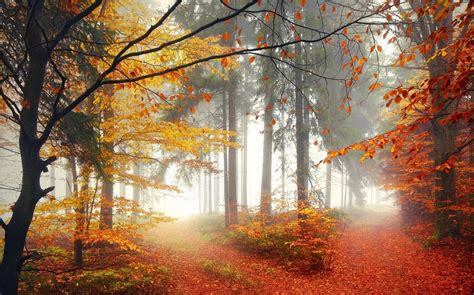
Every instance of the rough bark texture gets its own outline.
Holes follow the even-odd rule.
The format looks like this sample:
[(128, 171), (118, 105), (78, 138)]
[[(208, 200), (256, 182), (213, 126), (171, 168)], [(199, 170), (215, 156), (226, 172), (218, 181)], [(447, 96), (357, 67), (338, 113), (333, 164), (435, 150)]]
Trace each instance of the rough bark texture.
[(42, 9), (42, 1), (33, 1), (29, 4), (36, 7), (36, 13), (27, 17), (32, 19), (26, 38), (29, 62), (24, 92), (25, 107), (21, 110), (20, 117), (22, 124), (20, 132), (19, 143), (22, 166), (22, 181), (20, 194), (12, 210), (12, 216), (5, 230), (5, 241), (2, 262), (0, 266), (0, 294), (17, 294), (19, 276), (24, 259), (23, 251), (28, 230), (32, 220), (35, 207), (39, 199), (47, 193), (41, 189), (40, 182), (41, 173), (46, 167), (45, 163), (40, 157), (39, 152), (42, 144), (37, 138), (38, 122), (38, 108), (42, 92), (48, 58), (47, 51), (42, 43), (41, 31), (36, 20)]
[[(434, 193), (436, 210), (435, 217), (435, 236), (441, 238), (458, 235), (459, 231), (454, 218), (450, 218), (450, 216), (457, 216), (452, 211), (443, 209), (445, 207), (455, 205), (453, 202), (456, 200), (456, 170), (454, 167), (448, 171), (440, 170), (435, 170), (435, 187), (439, 187)], [(455, 107), (453, 103), (449, 103), (440, 110), (436, 115), (436, 119), (432, 121), (433, 155), (435, 166), (441, 165), (447, 161), (450, 155), (454, 154), (456, 149), (456, 144), (457, 126), (454, 124), (443, 124), (439, 122), (447, 115), (452, 113)], [(429, 64), (430, 77), (434, 78), (445, 74), (445, 67), (442, 60), (438, 59)], [(439, 89), (440, 86), (435, 85), (431, 94), (435, 100), (434, 105), (436, 106), (446, 100), (441, 96)]]

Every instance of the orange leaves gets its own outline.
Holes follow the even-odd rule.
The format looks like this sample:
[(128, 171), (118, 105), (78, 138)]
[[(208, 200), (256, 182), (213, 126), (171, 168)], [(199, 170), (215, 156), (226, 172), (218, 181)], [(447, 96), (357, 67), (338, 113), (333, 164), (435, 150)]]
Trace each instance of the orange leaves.
[(221, 66), (224, 68), (228, 67), (229, 66), (229, 62), (227, 58), (222, 58), (220, 62)]
[(389, 14), (386, 15), (386, 20), (389, 22), (393, 21), (392, 20), (392, 16)]
[(297, 11), (295, 14), (295, 19), (296, 19), (300, 21), (302, 20), (302, 15), (300, 11)]
[(381, 83), (376, 82), (376, 83), (371, 84), (368, 89), (372, 92), (373, 91), (381, 88), (382, 87)]
[(212, 99), (212, 94), (208, 93), (203, 93), (202, 96), (204, 101), (207, 101), (205, 102), (210, 103)]
[(249, 63), (251, 64), (255, 61), (255, 57), (254, 56), (250, 56), (252, 57), (249, 57)]
[(224, 32), (222, 35), (222, 39), (226, 41), (230, 40), (230, 33), (228, 32)]
[(196, 107), (194, 106), (190, 106), (189, 109), (191, 113), (195, 113), (196, 111)]
[(381, 45), (377, 45), (376, 47), (378, 52), (382, 52), (382, 46)]
[(301, 7), (305, 7), (306, 5), (307, 0), (299, 0), (300, 5)]
[(326, 12), (326, 3), (322, 3), (320, 6), (320, 8), (323, 13)]

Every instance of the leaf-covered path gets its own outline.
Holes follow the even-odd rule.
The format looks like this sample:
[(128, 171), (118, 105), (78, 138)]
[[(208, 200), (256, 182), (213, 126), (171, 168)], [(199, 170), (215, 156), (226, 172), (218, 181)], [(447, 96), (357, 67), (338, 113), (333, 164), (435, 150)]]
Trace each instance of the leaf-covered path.
[[(200, 235), (192, 223), (188, 220), (163, 225), (150, 233), (156, 248), (158, 263), (169, 268), (172, 282), (171, 294), (195, 294), (212, 293), (216, 294), (237, 293), (247, 293), (324, 294), (378, 294), (382, 293), (399, 294), (427, 293), (446, 294), (472, 294), (474, 277), (461, 256), (453, 256), (446, 248), (425, 250), (422, 245), (414, 241), (402, 231), (397, 213), (369, 213), (368, 211), (348, 223), (337, 247), (338, 251), (331, 270), (312, 274), (304, 274), (296, 272), (289, 272), (279, 267), (275, 261), (244, 253), (230, 246), (204, 239)], [(204, 266), (213, 264), (226, 266), (226, 276), (215, 275)]]

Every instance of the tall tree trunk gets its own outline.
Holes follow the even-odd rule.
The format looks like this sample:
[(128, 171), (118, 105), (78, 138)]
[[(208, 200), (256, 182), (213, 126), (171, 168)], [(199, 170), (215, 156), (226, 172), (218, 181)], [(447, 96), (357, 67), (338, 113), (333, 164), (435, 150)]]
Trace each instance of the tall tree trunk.
[(28, 1), (28, 11), (29, 27), (26, 34), (26, 46), (28, 50), (28, 67), (24, 90), (24, 99), (25, 103), (20, 114), (21, 125), (19, 137), (19, 143), (22, 167), (22, 181), (20, 194), (12, 210), (12, 215), (9, 222), (4, 228), (5, 233), (3, 257), (0, 267), (0, 293), (9, 295), (17, 293), (20, 272), (25, 258), (23, 254), (27, 233), (31, 223), (36, 205), (40, 198), (44, 196), (54, 188), (42, 189), (40, 185), (40, 179), (42, 171), (47, 171), (47, 166), (53, 162), (54, 157), (47, 161), (42, 160), (39, 153), (43, 143), (37, 138), (38, 118), (38, 110), (42, 92), (48, 58), (48, 53), (44, 45), (37, 15), (41, 15), (41, 11), (43, 7), (43, 2), (38, 0)]
[(242, 155), (241, 158), (241, 199), (242, 205), (245, 209), (248, 205), (247, 185), (247, 179), (248, 147), (248, 118), (247, 114), (248, 110), (248, 105), (247, 100), (242, 101), (241, 123), (242, 143), (243, 146), (241, 150)]
[(345, 191), (344, 184), (344, 167), (342, 163), (341, 164), (341, 171), (340, 169), (341, 175), (341, 208), (344, 208), (344, 189)]
[[(140, 188), (138, 184), (134, 184), (133, 187), (133, 200), (138, 207), (140, 206)], [(134, 176), (139, 177), (140, 177), (141, 173), (140, 164), (137, 160), (133, 164), (133, 172)]]
[[(286, 201), (287, 200), (286, 193), (286, 145), (284, 142), (281, 146), (281, 195), (282, 201), (285, 201), (285, 206), (288, 205)], [(280, 127), (283, 129), (285, 126), (286, 122), (285, 113), (283, 109), (281, 112), (281, 116)]]
[[(111, 229), (113, 225), (113, 175), (104, 175), (102, 186), (101, 197), (100, 216), (100, 220), (99, 229)], [(107, 106), (103, 113), (103, 117), (104, 121), (105, 121), (114, 117), (114, 113), (110, 106)], [(115, 152), (113, 150), (114, 144), (111, 142), (104, 143), (104, 148), (107, 152), (111, 153)], [(109, 161), (105, 165), (114, 165)]]
[[(456, 170), (453, 166), (448, 172), (443, 169), (439, 169), (435, 171), (435, 187), (438, 188), (434, 192), (436, 212), (435, 213), (435, 236), (441, 238), (459, 235), (459, 230), (454, 217), (457, 215), (451, 210), (446, 210), (445, 207), (455, 205), (456, 197)], [(432, 121), (433, 153), (434, 163), (435, 167), (444, 163), (455, 153), (456, 147), (457, 125), (450, 123), (446, 124), (440, 123), (444, 118), (455, 111), (454, 101), (450, 101), (443, 97), (440, 90), (444, 86), (436, 83), (432, 87), (431, 94), (434, 100), (434, 106), (442, 109), (436, 115), (435, 119)], [(429, 63), (430, 78), (433, 79), (446, 74), (446, 66), (440, 57)]]
[(331, 208), (331, 194), (332, 176), (332, 165), (331, 163), (327, 163), (326, 168), (326, 185), (325, 198), (325, 202), (326, 208)]
[(78, 189), (78, 185), (77, 164), (74, 162), (72, 170), (76, 185), (73, 187), (76, 193), (76, 197), (79, 198), (77, 207), (75, 208), (76, 220), (76, 225), (74, 241), (74, 261), (77, 266), (83, 266), (83, 242), (82, 237), (85, 232), (86, 226), (86, 204), (88, 203), (89, 195), (89, 181), (91, 172), (91, 168), (86, 164), (82, 166), (81, 173), (82, 184), (79, 192)]
[(207, 184), (208, 173), (205, 171), (204, 170), (203, 177), (203, 213), (209, 213), (208, 210), (209, 206), (208, 203), (209, 200), (208, 195), (208, 190), (209, 188)]
[(274, 100), (271, 86), (268, 82), (265, 88), (265, 94), (264, 105), (265, 109), (264, 116), (264, 141), (263, 150), (262, 169), (261, 188), (260, 209), (260, 213), (267, 216), (271, 216), (272, 200), (272, 181), (271, 183), (272, 175), (272, 163), (273, 141), (273, 106)]
[[(228, 179), (229, 185), (228, 197), (229, 199), (229, 225), (238, 224), (238, 214), (237, 191), (237, 152), (236, 148), (229, 148), (229, 181)], [(229, 117), (228, 115), (229, 123), (229, 131), (236, 132), (236, 111), (237, 89), (236, 73), (233, 71), (228, 75), (231, 77), (229, 85), (229, 94), (228, 99)], [(232, 135), (230, 138), (230, 142), (236, 142), (236, 136)]]
[(217, 213), (219, 213), (219, 206), (220, 186), (220, 182), (219, 163), (219, 156), (217, 152), (215, 153), (214, 154), (215, 164), (217, 172), (215, 173), (214, 174), (214, 211)]
[[(307, 129), (304, 120), (305, 120), (304, 99), (302, 91), (303, 80), (302, 79), (302, 71), (295, 69), (295, 98), (296, 128), (296, 156), (297, 160), (296, 177), (297, 193), (298, 209), (300, 210), (308, 206), (308, 190), (307, 192), (308, 173), (306, 159), (306, 145)], [(295, 52), (296, 56), (301, 56), (301, 44), (297, 43), (295, 46)], [(304, 217), (300, 213), (298, 217)]]
[[(213, 212), (213, 195), (212, 178), (212, 173), (209, 172), (208, 175), (208, 212), (210, 214), (214, 213)], [(211, 154), (208, 155), (209, 159), (210, 161), (211, 159)]]
[[(229, 178), (228, 171), (229, 173), (228, 166), (228, 153), (229, 149), (226, 147), (224, 147), (223, 157), (224, 169), (223, 178), (224, 176), (224, 199), (225, 221), (225, 225), (227, 228), (230, 224), (229, 197)], [(228, 112), (227, 107), (228, 96), (229, 96), (227, 89), (224, 89), (223, 94), (223, 130), (228, 130), (228, 121), (227, 116)]]
[(198, 203), (199, 213), (201, 214), (203, 213), (202, 204), (202, 180), (201, 182), (202, 175), (202, 171), (199, 171), (198, 178)]

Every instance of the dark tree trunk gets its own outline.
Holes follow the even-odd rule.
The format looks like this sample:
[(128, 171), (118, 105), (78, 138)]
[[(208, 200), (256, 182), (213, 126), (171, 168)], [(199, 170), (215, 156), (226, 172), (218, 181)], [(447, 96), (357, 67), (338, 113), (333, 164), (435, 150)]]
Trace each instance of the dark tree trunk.
[[(296, 177), (297, 193), (298, 209), (302, 209), (308, 207), (308, 193), (307, 189), (308, 175), (308, 167), (306, 151), (307, 139), (307, 126), (305, 126), (305, 112), (304, 108), (305, 104), (302, 89), (303, 82), (302, 77), (302, 72), (295, 68), (295, 90), (296, 126), (296, 152), (297, 162)], [(297, 43), (295, 46), (295, 52), (296, 56), (300, 56), (301, 52), (301, 44)], [(299, 213), (299, 217), (303, 217)]]
[(271, 180), (272, 176), (272, 162), (273, 140), (273, 95), (271, 85), (266, 85), (264, 103), (265, 107), (264, 120), (264, 135), (263, 156), (262, 167), (261, 190), (260, 209), (260, 213), (267, 216), (271, 216), (272, 204), (272, 184)]
[[(451, 123), (445, 124), (440, 122), (448, 115), (455, 111), (455, 105), (450, 101), (443, 97), (440, 90), (443, 86), (441, 84), (435, 83), (432, 87), (431, 94), (434, 100), (434, 106), (442, 109), (436, 114), (436, 118), (432, 122), (433, 151), (434, 165), (437, 166), (444, 163), (455, 153), (456, 147), (457, 126)], [(459, 230), (456, 224), (456, 220), (450, 216), (455, 217), (456, 215), (453, 211), (444, 209), (445, 207), (455, 205), (456, 197), (456, 171), (453, 166), (448, 172), (443, 169), (439, 169), (435, 171), (435, 187), (439, 188), (434, 191), (436, 212), (435, 213), (435, 236), (441, 238), (459, 235)], [(434, 79), (446, 73), (444, 61), (439, 58), (429, 64), (430, 78)], [(448, 103), (445, 105), (439, 105), (443, 103)]]
[[(24, 259), (23, 254), (26, 238), (37, 202), (53, 188), (42, 190), (40, 184), (40, 176), (50, 162), (45, 162), (40, 157), (39, 152), (43, 143), (37, 138), (38, 118), (38, 109), (41, 96), (48, 58), (48, 53), (43, 45), (42, 34), (35, 15), (40, 15), (43, 6), (42, 1), (32, 0), (29, 4), (29, 13), (26, 17), (31, 20), (26, 37), (29, 61), (24, 92), (25, 103), (20, 114), (21, 125), (19, 143), (22, 166), (22, 181), (20, 194), (12, 210), (12, 216), (5, 228), (5, 241), (2, 262), (0, 266), (0, 294), (17, 294), (19, 277)], [(32, 6), (35, 12), (31, 14)]]
[[(229, 225), (238, 224), (238, 214), (237, 191), (237, 152), (236, 148), (229, 148), (229, 174), (228, 172), (229, 181), (228, 179), (229, 187), (228, 195), (229, 201)], [(228, 115), (229, 123), (229, 131), (236, 132), (236, 110), (237, 90), (236, 75), (233, 71), (230, 75), (232, 81), (229, 85), (229, 94), (228, 99), (229, 117)], [(234, 135), (230, 137), (230, 142), (236, 142), (236, 136)]]

